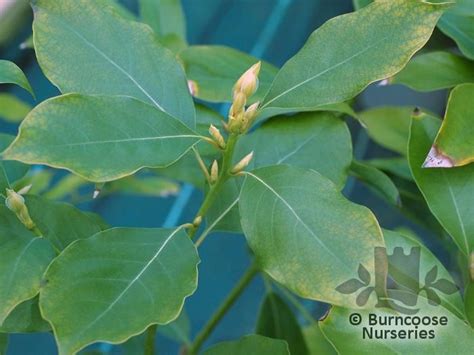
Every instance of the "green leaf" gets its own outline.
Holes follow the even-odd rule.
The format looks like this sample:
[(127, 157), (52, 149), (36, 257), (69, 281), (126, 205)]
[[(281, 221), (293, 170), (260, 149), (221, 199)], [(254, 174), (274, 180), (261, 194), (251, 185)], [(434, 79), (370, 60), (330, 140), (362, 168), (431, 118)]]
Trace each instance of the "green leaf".
[(47, 77), (64, 93), (73, 92), (90, 94), (119, 95), (131, 96), (151, 104), (183, 122), (191, 128), (195, 127), (195, 116), (193, 102), (188, 90), (183, 69), (172, 53), (161, 45), (151, 29), (147, 26), (124, 18), (113, 8), (108, 5), (109, 1), (67, 0), (62, 1), (46, 0), (36, 0), (34, 6), (35, 19), (33, 25), (35, 49), (39, 64)]
[(474, 192), (474, 181), (472, 177), (474, 173), (474, 164), (450, 169), (441, 169), (421, 168), (441, 123), (440, 119), (422, 114), (412, 120), (409, 145), (409, 164), (416, 183), (421, 191), (431, 211), (450, 235), (463, 254), (468, 256), (474, 247), (474, 226), (472, 222), (472, 211)]
[(181, 0), (139, 0), (139, 9), (141, 20), (152, 27), (156, 34), (162, 37), (171, 34), (179, 35), (180, 38), (185, 39), (186, 37), (186, 22), (181, 4)]
[(21, 124), (19, 135), (10, 147), (3, 153), (3, 157), (32, 164), (43, 164), (67, 169), (88, 180), (99, 182), (114, 180), (131, 174), (144, 167), (163, 167), (171, 164), (177, 160), (199, 140), (199, 136), (176, 119), (149, 105), (129, 97), (85, 96), (74, 93), (47, 100), (35, 108)]
[(65, 199), (67, 196), (76, 194), (80, 188), (91, 183), (86, 180), (76, 175), (72, 174), (67, 174), (59, 179), (56, 184), (46, 191), (42, 196), (45, 198), (52, 200), (58, 200)]
[(396, 206), (400, 205), (400, 195), (397, 188), (390, 178), (386, 174), (374, 167), (367, 164), (361, 162), (353, 161), (351, 165), (350, 172), (351, 174), (371, 188), (391, 204)]
[[(206, 101), (219, 102), (228, 102), (232, 101), (232, 93), (233, 87), (241, 75), (251, 66), (260, 60), (259, 59), (229, 47), (221, 46), (191, 46), (180, 52), (179, 57), (183, 62), (188, 79), (193, 80), (197, 85), (197, 92), (195, 96)], [(261, 100), (268, 91), (278, 69), (266, 62), (262, 62), (261, 70), (259, 76), (259, 88), (249, 102), (253, 102)]]
[(191, 344), (190, 335), (190, 321), (188, 316), (186, 312), (183, 308), (178, 318), (166, 325), (158, 328), (158, 333), (159, 333), (181, 344), (185, 344), (189, 345)]
[(0, 333), (0, 355), (5, 355), (8, 347), (8, 334), (4, 334)]
[(268, 94), (265, 98), (262, 108), (274, 114), (310, 110), (323, 105), (345, 101), (355, 96), (371, 83), (392, 76), (404, 67), (412, 55), (422, 47), (428, 40), (438, 19), (447, 5), (408, 0), (379, 1), (354, 13), (339, 16), (327, 22), (313, 33), (300, 51), (286, 63), (277, 75)]
[(25, 199), (30, 215), (45, 239), (49, 240), (57, 250), (63, 250), (70, 244), (76, 240), (87, 238), (101, 231), (104, 223), (99, 216), (92, 217), (90, 213), (86, 213), (67, 203), (51, 201), (41, 197), (32, 195), (26, 195)]
[(368, 5), (374, 1), (372, 0), (353, 0), (353, 5), (355, 10), (358, 10)]
[(367, 160), (366, 163), (377, 168), (385, 172), (407, 180), (413, 181), (407, 159), (406, 157), (396, 157), (392, 158), (380, 158)]
[(179, 185), (176, 183), (164, 178), (156, 176), (144, 176), (140, 177), (136, 176), (131, 176), (114, 181), (106, 185), (105, 190), (105, 194), (112, 193), (117, 193), (153, 197), (160, 197), (177, 194), (179, 190)]
[(369, 136), (377, 143), (381, 146), (399, 153), (406, 156), (411, 116), (414, 107), (395, 107), (385, 106), (374, 108), (358, 113), (358, 118), (366, 129)]
[(0, 262), (0, 283), (2, 286), (0, 289), (0, 326), (17, 305), (35, 296), (39, 292), (41, 278), (46, 268), (55, 255), (50, 243), (46, 239), (36, 237), (30, 232), (24, 228), (15, 215), (4, 206), (0, 206), (0, 250), (2, 250), (2, 256)]
[(472, 123), (472, 117), (474, 117), (474, 107), (471, 102), (474, 96), (474, 84), (464, 84), (456, 87), (451, 91), (444, 120), (433, 144), (433, 146), (425, 162), (425, 167), (442, 167), (461, 166), (474, 162), (474, 147), (472, 139), (474, 136), (474, 129)]
[(267, 294), (262, 304), (260, 309), (255, 332), (258, 334), (271, 338), (284, 340), (288, 343), (289, 349), (291, 354), (297, 354), (304, 355), (309, 353), (300, 327), (290, 308), (286, 304), (277, 294), (272, 292)]
[(31, 170), (21, 179), (14, 183), (13, 187), (16, 192), (26, 186), (32, 186), (27, 193), (38, 195), (44, 192), (50, 185), (54, 177), (54, 173), (52, 169), (43, 169), (39, 170)]
[(473, 328), (474, 328), (474, 282), (470, 281), (466, 286), (464, 296), (464, 301), (465, 311), (467, 318), (467, 319)]
[(403, 84), (415, 90), (422, 91), (432, 91), (442, 89), (450, 88), (463, 83), (474, 82), (474, 63), (463, 57), (447, 52), (438, 51), (419, 55), (413, 58), (403, 70), (389, 80), (391, 84)]
[(474, 18), (474, 3), (470, 0), (456, 0), (456, 4), (443, 15), (440, 20), (438, 26), (443, 32), (454, 40), (463, 54), (470, 59), (474, 59), (474, 28), (473, 24)]
[(308, 347), (308, 353), (311, 355), (336, 355), (337, 353), (334, 348), (330, 343), (325, 337), (320, 328), (318, 322), (304, 328), (303, 329), (303, 334), (305, 338), (306, 343)]
[(11, 333), (28, 333), (47, 332), (51, 330), (50, 325), (42, 317), (39, 308), (38, 297), (36, 297), (20, 304), (11, 312), (0, 327), (0, 332)]
[[(419, 280), (413, 278), (409, 275), (410, 280), (417, 284), (421, 283), (424, 287), (423, 280), (435, 266), (438, 271), (436, 278), (436, 280), (441, 279), (448, 280), (451, 285), (455, 285), (456, 284), (449, 272), (437, 258), (433, 255), (431, 251), (418, 241), (416, 239), (400, 233), (387, 230), (383, 230), (386, 247), (386, 251), (389, 256), (393, 255), (396, 248), (402, 248), (405, 255), (410, 255), (412, 248), (420, 248)], [(457, 289), (455, 293), (449, 294), (445, 294), (441, 289), (435, 288), (436, 293), (441, 297), (442, 301), (441, 305), (455, 315), (461, 319), (465, 318), (461, 296), (460, 292)], [(420, 292), (418, 296), (427, 298), (424, 292)], [(391, 265), (389, 267), (389, 274), (392, 267), (397, 267), (397, 265)], [(390, 256), (389, 258), (389, 264), (391, 261)]]
[(20, 100), (13, 95), (6, 93), (0, 93), (0, 117), (9, 122), (16, 123), (21, 122), (31, 109), (30, 105)]
[(182, 227), (175, 229), (151, 229), (115, 228), (97, 234), (90, 238), (78, 240), (61, 253), (49, 267), (45, 275), (46, 284), (42, 289), (40, 295), (40, 307), (43, 315), (52, 325), (61, 355), (75, 353), (87, 345), (100, 340), (116, 344), (123, 342), (132, 336), (141, 333), (152, 324), (167, 324), (179, 315), (185, 298), (193, 293), (197, 286), (197, 265), (199, 260), (196, 249)]
[[(11, 188), (14, 182), (22, 178), (27, 172), (29, 168), (28, 166), (18, 162), (0, 161), (0, 193), (4, 195), (6, 188)], [(0, 151), (3, 151), (14, 139), (14, 137), (0, 132)]]
[(333, 183), (318, 173), (313, 171), (282, 165), (257, 169), (247, 174), (242, 189), (239, 202), (242, 226), (249, 244), (264, 271), (299, 296), (346, 306), (354, 306), (356, 301), (337, 292), (336, 287), (354, 276), (359, 264), (363, 264), (372, 275), (374, 270), (374, 247), (383, 245), (382, 233), (374, 215), (365, 207), (356, 205), (345, 199)]
[[(442, 307), (429, 305), (424, 298), (418, 297), (418, 305), (421, 309), (417, 316), (422, 317), (447, 317), (447, 325), (426, 326), (421, 325), (416, 328), (412, 325), (398, 326), (369, 325), (369, 314), (379, 317), (392, 317), (391, 323), (394, 324), (394, 317), (404, 318), (408, 316), (383, 308), (356, 311), (339, 307), (333, 307), (325, 320), (320, 323), (322, 331), (331, 343), (340, 354), (353, 354), (355, 346), (359, 354), (421, 354), (425, 355), (450, 353), (459, 354), (470, 353), (474, 343), (474, 332), (466, 323)], [(362, 320), (360, 325), (352, 325), (349, 321), (349, 316), (354, 313), (360, 314)], [(386, 338), (369, 338), (370, 331), (379, 334), (387, 332)], [(392, 338), (392, 334), (396, 332), (401, 336), (397, 338)], [(426, 332), (424, 339), (420, 337), (422, 329)], [(434, 338), (430, 336), (429, 330), (433, 331)], [(364, 329), (366, 329), (366, 335), (363, 339)], [(409, 338), (407, 332), (412, 332)], [(416, 330), (418, 336), (414, 338)]]
[(254, 157), (248, 166), (247, 170), (273, 165), (285, 164), (315, 170), (331, 180), (340, 188), (344, 187), (352, 157), (352, 145), (350, 133), (344, 121), (328, 112), (312, 112), (299, 114), (289, 117), (283, 116), (274, 118), (267, 121), (255, 131), (239, 140), (234, 156), (235, 164), (250, 151), (254, 151)]
[(258, 335), (247, 335), (235, 341), (230, 341), (219, 343), (213, 346), (204, 352), (203, 355), (246, 355), (250, 354), (267, 355), (289, 355), (288, 345), (285, 341), (273, 339)]
[[(247, 170), (273, 165), (284, 164), (315, 170), (331, 180), (341, 189), (345, 183), (352, 158), (352, 144), (349, 130), (343, 120), (327, 112), (314, 112), (310, 113), (302, 113), (289, 117), (283, 116), (270, 119), (255, 131), (241, 138), (236, 147), (234, 164), (251, 151), (254, 151), (254, 157), (248, 166)], [(234, 180), (226, 183), (218, 197), (215, 204), (210, 208), (206, 217), (209, 225), (220, 219), (219, 223), (214, 226), (215, 230), (241, 233), (240, 216), (238, 212), (237, 203), (240, 187)]]
[(33, 91), (26, 77), (23, 72), (15, 63), (5, 60), (0, 60), (0, 84), (15, 84), (21, 87), (26, 90), (34, 96)]

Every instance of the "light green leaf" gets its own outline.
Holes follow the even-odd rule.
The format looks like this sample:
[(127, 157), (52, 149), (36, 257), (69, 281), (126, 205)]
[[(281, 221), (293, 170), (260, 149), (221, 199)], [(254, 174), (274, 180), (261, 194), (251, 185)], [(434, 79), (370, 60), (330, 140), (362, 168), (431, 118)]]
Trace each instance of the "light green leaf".
[(411, 115), (413, 111), (413, 107), (397, 107), (383, 106), (374, 108), (358, 113), (358, 118), (366, 129), (370, 137), (381, 146), (399, 153), (406, 156)]
[(182, 121), (192, 129), (195, 125), (195, 116), (193, 102), (189, 93), (183, 70), (172, 53), (162, 46), (153, 32), (148, 26), (125, 19), (104, 0), (91, 1), (85, 0), (65, 0), (60, 2), (52, 0), (36, 0), (34, 7), (35, 18), (33, 25), (35, 49), (39, 64), (47, 77), (64, 93), (75, 92), (90, 94), (119, 95), (131, 96), (151, 104)]
[(36, 297), (20, 304), (11, 312), (0, 327), (0, 332), (11, 333), (28, 333), (47, 332), (51, 330), (50, 325), (41, 316), (38, 303), (38, 297)]
[(6, 93), (0, 93), (0, 117), (9, 122), (16, 123), (21, 122), (31, 109), (30, 105), (20, 100), (13, 95)]
[(0, 333), (0, 355), (5, 355), (8, 347), (8, 334), (4, 334)]
[(353, 5), (355, 10), (358, 10), (368, 5), (374, 1), (372, 0), (353, 0)]
[(0, 204), (0, 250), (2, 250), (2, 256), (0, 262), (0, 283), (2, 286), (0, 289), (0, 326), (17, 305), (33, 297), (38, 293), (40, 286), (41, 278), (46, 268), (55, 255), (50, 243), (46, 239), (36, 237), (30, 232), (24, 228), (15, 215), (4, 206)]
[(94, 218), (88, 213), (83, 212), (77, 208), (67, 203), (51, 201), (41, 197), (32, 195), (26, 195), (25, 199), (30, 215), (45, 239), (49, 240), (57, 250), (63, 250), (70, 244), (76, 240), (87, 238), (101, 231), (102, 227), (105, 223), (96, 214)]
[(258, 335), (247, 335), (235, 341), (229, 341), (216, 344), (204, 352), (203, 355), (247, 355), (251, 354), (266, 355), (290, 355), (288, 348), (288, 344), (282, 340), (273, 339)]
[(25, 75), (21, 69), (14, 63), (6, 60), (0, 60), (0, 84), (15, 84), (21, 87), (29, 92), (34, 96), (33, 91)]
[(76, 194), (78, 189), (90, 183), (86, 180), (76, 175), (72, 174), (67, 174), (59, 179), (51, 188), (42, 195), (45, 198), (52, 200), (61, 200), (67, 197), (67, 196)]
[(390, 178), (386, 174), (374, 167), (370, 165), (361, 162), (353, 161), (351, 165), (350, 172), (351, 174), (371, 188), (373, 189), (391, 204), (396, 206), (400, 205), (400, 195), (397, 188)]
[(303, 329), (303, 333), (310, 355), (336, 355), (337, 353), (334, 348), (331, 344), (325, 337), (320, 328), (318, 322), (304, 328)]
[(407, 180), (413, 181), (407, 159), (406, 157), (395, 157), (393, 158), (385, 158), (369, 159), (366, 163), (388, 173)]
[(438, 26), (445, 34), (454, 39), (462, 53), (467, 57), (474, 60), (474, 28), (473, 24), (474, 20), (474, 2), (471, 0), (456, 0), (456, 4), (443, 15), (440, 20)]
[[(233, 87), (241, 75), (254, 64), (260, 60), (235, 49), (223, 46), (191, 46), (180, 52), (179, 57), (183, 62), (188, 79), (193, 80), (197, 85), (197, 93), (195, 96), (206, 101), (219, 102), (228, 102), (232, 101), (232, 93)], [(259, 76), (259, 88), (249, 102), (253, 102), (261, 100), (268, 91), (278, 69), (266, 62), (262, 62), (262, 66)]]
[(112, 343), (120, 343), (137, 334), (141, 333), (152, 324), (165, 324), (173, 320), (179, 315), (185, 298), (193, 293), (197, 286), (197, 265), (199, 261), (196, 249), (182, 227), (175, 229), (149, 229), (115, 228), (97, 234), (90, 238), (78, 240), (61, 253), (49, 267), (45, 275), (46, 284), (42, 289), (40, 295), (40, 307), (43, 315), (52, 325), (61, 355), (74, 353), (88, 345), (99, 340)]
[(186, 22), (181, 4), (181, 0), (139, 0), (139, 9), (141, 20), (152, 27), (156, 34), (162, 37), (171, 34), (179, 35), (179, 37), (185, 40), (186, 38)]
[[(327, 318), (320, 323), (322, 331), (336, 349), (339, 354), (354, 354), (354, 348), (360, 354), (415, 354), (426, 355), (452, 353), (457, 354), (469, 354), (474, 346), (474, 332), (466, 323), (441, 306), (430, 306), (423, 297), (418, 297), (418, 305), (421, 309), (417, 316), (422, 317), (447, 317), (447, 325), (424, 326), (420, 325), (416, 328), (412, 325), (395, 325), (389, 326), (369, 325), (369, 314), (373, 314), (378, 317), (392, 317), (392, 325), (395, 317), (407, 318), (407, 315), (397, 313), (388, 309), (380, 308), (369, 310), (354, 310), (337, 307), (332, 308)], [(360, 314), (362, 320), (360, 325), (354, 326), (349, 321), (349, 316), (355, 312)], [(374, 336), (371, 340), (368, 335), (363, 338), (364, 328), (368, 333), (377, 331), (378, 334), (388, 331), (386, 337), (381, 339)], [(420, 336), (422, 330), (427, 331), (423, 340)], [(396, 331), (401, 337), (391, 338)], [(429, 331), (433, 331), (434, 339), (430, 335)], [(419, 331), (416, 339), (414, 331)], [(407, 333), (412, 332), (409, 339)]]
[(242, 226), (248, 242), (262, 268), (277, 281), (302, 297), (348, 306), (355, 306), (355, 301), (338, 292), (335, 287), (352, 278), (360, 263), (371, 273), (374, 269), (374, 247), (383, 245), (382, 232), (373, 214), (365, 207), (356, 205), (345, 199), (332, 182), (316, 172), (283, 165), (257, 169), (247, 174), (241, 193), (239, 203)]
[(407, 0), (378, 1), (354, 13), (339, 16), (327, 22), (312, 34), (302, 49), (284, 65), (275, 79), (269, 92), (265, 98), (262, 108), (275, 114), (281, 113), (313, 110), (319, 106), (346, 101), (356, 95), (372, 82), (392, 76), (403, 68), (413, 54), (427, 42), (438, 19), (446, 7), (446, 5)]
[(10, 147), (3, 154), (4, 158), (32, 164), (43, 164), (67, 169), (88, 180), (99, 182), (114, 180), (131, 174), (144, 167), (162, 167), (172, 164), (198, 142), (200, 137), (178, 120), (147, 104), (129, 97), (93, 96), (86, 96), (75, 94), (69, 94), (48, 100), (37, 106), (21, 124), (19, 135)]
[(302, 331), (290, 308), (286, 304), (278, 295), (272, 292), (266, 295), (260, 309), (255, 332), (258, 334), (271, 338), (284, 340), (288, 343), (289, 349), (291, 354), (298, 354), (303, 355), (308, 354), (308, 351)]
[(474, 164), (450, 169), (442, 169), (422, 168), (422, 165), (441, 124), (441, 120), (424, 114), (422, 114), (412, 120), (409, 145), (409, 161), (412, 174), (431, 211), (450, 235), (463, 254), (467, 256), (474, 249), (474, 225), (472, 217), (474, 205), (473, 201), (474, 193)]
[[(412, 248), (420, 248), (419, 279), (410, 279), (415, 283), (420, 283), (420, 287), (425, 285), (425, 277), (435, 266), (437, 270), (436, 280), (441, 279), (447, 280), (454, 285), (456, 284), (452, 277), (441, 262), (434, 256), (428, 248), (415, 239), (406, 235), (400, 233), (387, 230), (383, 230), (386, 247), (386, 251), (389, 258), (389, 275), (390, 273), (391, 267), (397, 267), (397, 265), (392, 265), (390, 256), (394, 254), (395, 248), (402, 248), (405, 255), (410, 255)], [(446, 294), (437, 289), (436, 291), (441, 300), (441, 305), (440, 305), (461, 319), (465, 318), (463, 307), (463, 304), (460, 292), (456, 292), (452, 294)], [(420, 292), (418, 296), (426, 298), (426, 292)]]
[(106, 194), (113, 193), (117, 193), (153, 197), (160, 197), (174, 195), (179, 191), (179, 185), (176, 183), (164, 178), (156, 176), (130, 176), (128, 177), (114, 181), (106, 185), (104, 193)]
[(457, 85), (470, 82), (474, 82), (474, 63), (463, 57), (447, 52), (433, 52), (419, 55), (413, 58), (403, 70), (389, 80), (391, 84), (403, 84), (413, 89), (420, 91), (431, 91), (453, 87)]
[[(14, 183), (13, 188), (17, 191), (27, 186), (32, 186), (29, 190), (29, 194), (38, 195), (44, 192), (49, 186), (54, 177), (54, 173), (52, 169), (43, 169), (39, 170), (31, 170), (21, 179)], [(5, 163), (11, 163), (10, 161)]]
[[(14, 162), (4, 161), (0, 160), (0, 193), (5, 195), (5, 188), (11, 188), (14, 182), (22, 178), (27, 172), (29, 168), (28, 166), (18, 162)], [(14, 137), (6, 134), (0, 133), (0, 152), (7, 148), (10, 143), (14, 140)]]
[(474, 84), (464, 84), (456, 87), (451, 91), (449, 98), (445, 117), (428, 156), (425, 162), (425, 166), (434, 168), (441, 167), (461, 166), (474, 162), (474, 146), (473, 142), (474, 132), (474, 127), (471, 120), (474, 116), (474, 107), (472, 103), (474, 96)]

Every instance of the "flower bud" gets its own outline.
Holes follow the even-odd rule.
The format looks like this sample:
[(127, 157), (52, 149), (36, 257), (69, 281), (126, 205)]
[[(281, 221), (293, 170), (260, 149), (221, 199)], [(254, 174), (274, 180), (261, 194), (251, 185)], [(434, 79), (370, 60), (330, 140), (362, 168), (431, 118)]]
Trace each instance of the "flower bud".
[(232, 168), (231, 172), (232, 174), (236, 174), (244, 170), (249, 164), (253, 157), (254, 152), (252, 151), (243, 158), (242, 158), (240, 162), (239, 162)]
[(218, 178), (218, 165), (217, 160), (214, 160), (211, 167), (210, 178), (210, 183), (213, 184), (217, 182)]
[(259, 61), (246, 71), (239, 79), (235, 85), (234, 90), (234, 97), (237, 93), (241, 92), (248, 98), (254, 94), (258, 87), (258, 76), (261, 66), (261, 62)]
[(209, 132), (210, 134), (221, 149), (225, 149), (226, 144), (224, 139), (219, 130), (215, 126), (211, 124), (209, 128)]
[(191, 96), (196, 97), (198, 95), (199, 89), (197, 82), (193, 80), (189, 80), (187, 81), (188, 87), (188, 89), (191, 95)]
[(199, 227), (202, 222), (202, 216), (198, 216), (194, 219), (193, 224), (193, 226), (197, 228), (198, 227)]
[(232, 105), (230, 109), (229, 114), (231, 117), (235, 117), (244, 112), (244, 110), (246, 102), (246, 96), (242, 93), (238, 92), (234, 97), (234, 99)]
[(23, 197), (18, 193), (10, 189), (6, 189), (7, 197), (5, 201), (6, 206), (13, 212), (14, 212), (19, 220), (30, 230), (34, 229), (35, 225), (30, 216)]
[(260, 103), (261, 102), (255, 102), (255, 103), (248, 107), (246, 111), (245, 112), (245, 122), (244, 126), (245, 130), (249, 129), (257, 116), (258, 111), (258, 107)]

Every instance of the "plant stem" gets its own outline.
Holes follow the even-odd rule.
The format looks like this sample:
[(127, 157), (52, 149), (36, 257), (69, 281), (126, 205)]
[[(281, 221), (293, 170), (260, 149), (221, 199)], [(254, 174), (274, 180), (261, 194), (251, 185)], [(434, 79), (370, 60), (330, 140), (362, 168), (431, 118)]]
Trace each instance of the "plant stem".
[(258, 272), (258, 268), (254, 262), (248, 269), (235, 286), (224, 301), (196, 337), (189, 350), (189, 355), (197, 354), (203, 344), (208, 337), (223, 317), (231, 307), (241, 294), (246, 287)]
[(157, 324), (151, 324), (153, 325), (149, 326), (146, 332), (145, 344), (144, 351), (144, 355), (155, 355), (155, 341), (157, 328)]
[(192, 149), (195, 155), (195, 156), (200, 168), (202, 171), (208, 183), (210, 182), (210, 176), (206, 166), (203, 160), (198, 151), (194, 146)]
[[(231, 176), (230, 171), (232, 167), (232, 160), (235, 147), (238, 139), (238, 135), (234, 134), (230, 134), (226, 143), (226, 147), (223, 153), (223, 157), (221, 166), (219, 168), (220, 172), (217, 180), (210, 188), (200, 208), (195, 217), (204, 216), (215, 200), (222, 186), (227, 180)], [(190, 238), (193, 238), (198, 228), (192, 228), (189, 233)]]

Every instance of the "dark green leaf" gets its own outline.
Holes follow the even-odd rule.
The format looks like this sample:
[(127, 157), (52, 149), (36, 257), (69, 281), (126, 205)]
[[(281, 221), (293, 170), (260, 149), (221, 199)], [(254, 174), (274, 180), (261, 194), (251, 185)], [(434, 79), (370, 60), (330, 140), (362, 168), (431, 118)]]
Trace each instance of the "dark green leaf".
[(41, 316), (38, 303), (38, 297), (34, 298), (21, 303), (9, 314), (0, 328), (0, 332), (11, 333), (26, 333), (47, 332), (51, 330), (50, 325)]
[(213, 346), (204, 352), (203, 355), (247, 355), (251, 354), (266, 355), (291, 355), (288, 349), (288, 345), (285, 341), (273, 339), (258, 335), (247, 335), (238, 340), (234, 341), (223, 342)]
[(304, 355), (309, 353), (300, 327), (290, 308), (287, 305), (276, 293), (270, 293), (266, 295), (260, 309), (255, 332), (258, 334), (271, 338), (284, 340), (288, 343), (289, 349), (291, 354), (299, 354)]
[[(5, 195), (5, 188), (11, 188), (14, 182), (22, 178), (27, 172), (29, 168), (27, 165), (18, 162), (4, 161), (0, 160), (0, 194)], [(10, 143), (14, 140), (14, 137), (6, 134), (0, 133), (0, 152), (7, 148)]]

